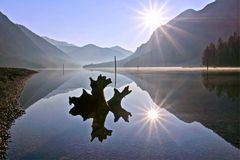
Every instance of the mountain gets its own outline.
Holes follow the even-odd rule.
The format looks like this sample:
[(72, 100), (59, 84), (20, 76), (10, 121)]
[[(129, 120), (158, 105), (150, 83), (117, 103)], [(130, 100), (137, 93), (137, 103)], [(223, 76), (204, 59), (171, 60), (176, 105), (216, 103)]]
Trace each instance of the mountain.
[(24, 26), (15, 24), (8, 19), (5, 15), (0, 12), (0, 66), (11, 67), (23, 67), (32, 68), (60, 67), (64, 63), (70, 66), (80, 66), (73, 63), (73, 59), (60, 50), (25, 27)]
[(25, 34), (26, 35), (30, 38), (32, 42), (38, 46), (45, 54), (46, 58), (50, 59), (51, 61), (56, 62), (57, 65), (59, 62), (61, 67), (64, 62), (66, 65), (67, 66), (75, 66), (72, 64), (76, 63), (77, 65), (77, 62), (73, 62), (75, 61), (65, 53), (41, 37), (37, 35), (25, 27), (21, 25), (18, 25), (18, 26)]
[(55, 40), (52, 39), (47, 37), (42, 37), (46, 40), (51, 43), (64, 52), (69, 56), (80, 62), (81, 64), (98, 63), (109, 61), (113, 60), (115, 55), (117, 58), (118, 59), (122, 59), (132, 54), (132, 52), (128, 50), (126, 50), (118, 46), (116, 46), (109, 48), (102, 48), (98, 46), (91, 44), (86, 45), (82, 47), (81, 47), (64, 42)]
[(122, 51), (118, 51), (110, 48), (102, 48), (92, 44), (88, 44), (88, 45), (81, 47), (79, 47), (75, 49), (70, 52), (68, 52), (68, 55), (74, 58), (74, 59), (78, 59), (82, 64), (97, 63), (99, 63), (109, 61), (114, 59), (114, 55), (115, 57), (116, 55), (117, 59), (122, 59), (128, 56), (129, 55), (128, 51), (127, 53), (122, 53)]
[(62, 41), (58, 41), (45, 36), (43, 37), (41, 37), (50, 43), (55, 46), (62, 51), (66, 53), (70, 52), (78, 47), (78, 46), (71, 44), (67, 42)]
[[(208, 5), (201, 10), (197, 11), (190, 9), (185, 11), (167, 23), (167, 24), (160, 27), (153, 33), (149, 41), (137, 48), (134, 54), (121, 61), (118, 61), (118, 66), (124, 66), (128, 67), (141, 66), (197, 66), (201, 65), (201, 60), (203, 51), (207, 45), (211, 42), (216, 42), (220, 36), (223, 39), (227, 39), (234, 32), (240, 33), (240, 23), (239, 19), (240, 13), (240, 4), (239, 0), (216, 0), (216, 1)], [(113, 66), (112, 62), (96, 65), (89, 66), (94, 67)]]
[(65, 47), (76, 46), (67, 42), (62, 41), (58, 41), (45, 36), (41, 37), (44, 39), (55, 46), (67, 46)]
[(132, 54), (133, 52), (129, 50), (127, 50), (119, 46), (113, 46), (115, 47), (111, 47), (110, 49), (120, 52), (127, 55), (128, 56)]

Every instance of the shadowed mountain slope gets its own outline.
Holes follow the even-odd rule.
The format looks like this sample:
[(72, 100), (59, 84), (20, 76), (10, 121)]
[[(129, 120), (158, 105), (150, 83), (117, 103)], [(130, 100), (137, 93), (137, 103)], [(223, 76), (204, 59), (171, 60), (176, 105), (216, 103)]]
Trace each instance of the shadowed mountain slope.
[(0, 58), (0, 66), (15, 67), (40, 68), (38, 67), (61, 67), (63, 63), (73, 66), (80, 66), (75, 64), (74, 64), (70, 57), (57, 48), (23, 26), (15, 24), (8, 19), (5, 15), (0, 12)]
[[(240, 23), (239, 19), (240, 11), (240, 2), (237, 0), (216, 0), (216, 1), (208, 5), (201, 10), (197, 11), (191, 9), (187, 10), (176, 17), (167, 23), (167, 24), (160, 27), (154, 32), (148, 42), (144, 44), (137, 48), (136, 52), (132, 55), (123, 60), (118, 62), (118, 66), (136, 67), (137, 66), (149, 66), (147, 67), (156, 66), (199, 66), (201, 63), (202, 53), (206, 46), (211, 42), (216, 42), (220, 36), (223, 39), (227, 39), (234, 31), (239, 33), (240, 29)], [(112, 62), (90, 66), (88, 67), (98, 67), (113, 66)]]

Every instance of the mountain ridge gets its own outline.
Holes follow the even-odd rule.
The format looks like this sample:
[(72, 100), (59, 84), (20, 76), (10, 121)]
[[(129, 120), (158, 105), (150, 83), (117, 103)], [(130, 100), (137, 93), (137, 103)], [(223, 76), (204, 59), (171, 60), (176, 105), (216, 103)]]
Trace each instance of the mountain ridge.
[(65, 63), (69, 66), (74, 67), (81, 66), (72, 61), (71, 58), (66, 55), (61, 51), (54, 46), (43, 39), (39, 36), (28, 29), (24, 26), (13, 23), (7, 16), (0, 12), (0, 34), (1, 32), (0, 41), (0, 66), (7, 67), (11, 67), (34, 68), (55, 68), (62, 67), (62, 64)]
[[(123, 67), (133, 67), (140, 66), (145, 67), (178, 66), (201, 66), (201, 61), (202, 53), (205, 47), (211, 42), (216, 42), (218, 38), (227, 39), (234, 31), (239, 33), (240, 27), (239, 18), (240, 2), (237, 0), (232, 0), (226, 1), (222, 0), (218, 0), (207, 5), (202, 9), (198, 11), (193, 10), (189, 9), (181, 13), (171, 20), (165, 25), (163, 25), (156, 29), (147, 42), (139, 46), (135, 52), (130, 56), (122, 60), (118, 61), (118, 66)], [(89, 65), (85, 67), (108, 67), (113, 66), (113, 62), (101, 63), (103, 64)]]
[(49, 40), (50, 44), (51, 43), (64, 52), (69, 56), (77, 60), (82, 62), (82, 64), (89, 64), (94, 63), (105, 62), (111, 60), (113, 60), (115, 55), (117, 58), (118, 59), (122, 59), (132, 54), (132, 52), (123, 48), (118, 46), (110, 47), (111, 48), (105, 47), (100, 47), (94, 44), (88, 44), (81, 47), (76, 45), (68, 46), (64, 45), (66, 44), (70, 44), (68, 42), (60, 41), (52, 39), (47, 37), (45, 40)]

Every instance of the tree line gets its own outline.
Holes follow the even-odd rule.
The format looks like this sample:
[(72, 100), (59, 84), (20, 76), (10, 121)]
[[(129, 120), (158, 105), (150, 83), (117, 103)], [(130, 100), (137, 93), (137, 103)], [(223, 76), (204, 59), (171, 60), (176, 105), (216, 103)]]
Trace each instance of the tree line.
[(215, 44), (211, 42), (205, 49), (203, 53), (202, 62), (202, 63), (204, 66), (223, 67), (239, 67), (240, 65), (240, 35), (239, 37), (238, 33), (234, 32), (228, 39), (228, 41), (223, 41), (220, 37), (218, 40), (216, 44)]

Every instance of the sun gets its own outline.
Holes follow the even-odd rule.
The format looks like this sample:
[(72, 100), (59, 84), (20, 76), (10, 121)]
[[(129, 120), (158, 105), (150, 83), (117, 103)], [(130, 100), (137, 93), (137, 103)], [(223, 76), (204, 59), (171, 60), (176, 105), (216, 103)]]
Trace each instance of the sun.
[(157, 110), (153, 109), (152, 109), (148, 111), (147, 114), (148, 119), (152, 120), (156, 120), (157, 119), (159, 115)]
[(162, 22), (163, 18), (161, 16), (161, 12), (157, 10), (150, 10), (145, 13), (143, 15), (142, 20), (143, 18), (143, 22), (145, 26), (146, 27), (151, 29), (155, 29), (157, 28), (163, 24), (163, 20)]
[(151, 0), (149, 0), (149, 2), (148, 6), (144, 5), (142, 5), (142, 9), (135, 10), (137, 13), (138, 14), (137, 19), (141, 20), (140, 21), (139, 29), (140, 27), (144, 32), (144, 30), (148, 30), (151, 32), (152, 32), (162, 25), (166, 23), (168, 19), (165, 15), (167, 11), (166, 9), (166, 5), (168, 1), (167, 0), (162, 4), (153, 3)]

